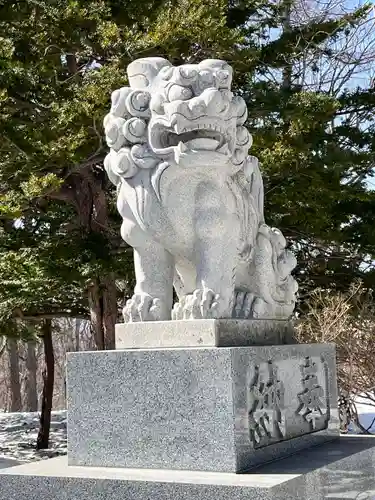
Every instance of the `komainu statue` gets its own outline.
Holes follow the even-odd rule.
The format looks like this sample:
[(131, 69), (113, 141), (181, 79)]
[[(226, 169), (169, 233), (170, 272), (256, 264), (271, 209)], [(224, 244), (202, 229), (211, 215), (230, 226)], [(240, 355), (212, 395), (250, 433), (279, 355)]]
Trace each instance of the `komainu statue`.
[[(291, 273), (296, 264), (295, 258), (286, 248), (286, 242), (281, 232), (266, 225), (263, 212), (263, 185), (257, 159), (247, 154), (253, 140), (244, 125), (247, 118), (247, 108), (243, 99), (231, 92), (232, 69), (225, 61), (209, 59), (197, 64), (190, 64), (174, 67), (166, 59), (154, 57), (135, 60), (128, 67), (129, 86), (113, 91), (111, 111), (104, 119), (105, 134), (110, 151), (105, 160), (105, 168), (111, 181), (117, 186), (119, 212), (123, 219), (121, 234), (124, 240), (134, 248), (136, 283), (134, 294), (123, 309), (126, 322), (211, 318), (260, 318), (287, 319), (293, 312), (297, 287)], [(173, 285), (179, 300), (173, 306)]]

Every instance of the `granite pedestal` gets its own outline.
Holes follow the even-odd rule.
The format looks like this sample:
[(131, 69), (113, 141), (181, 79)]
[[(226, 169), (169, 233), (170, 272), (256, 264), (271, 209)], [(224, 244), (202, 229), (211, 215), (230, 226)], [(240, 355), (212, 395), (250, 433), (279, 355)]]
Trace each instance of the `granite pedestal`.
[[(335, 348), (330, 344), (294, 345), (286, 323), (280, 325), (222, 322), (181, 322), (185, 337), (176, 325), (156, 326), (168, 334), (149, 338), (145, 349), (145, 332), (150, 325), (138, 327), (139, 339), (134, 326), (129, 339), (122, 339), (118, 347), (129, 341), (133, 348), (110, 351), (70, 353), (67, 362), (68, 430), (68, 456), (0, 470), (0, 500), (150, 500), (284, 500), (299, 499), (303, 500), (344, 499), (369, 500), (375, 496), (374, 472), (375, 458), (375, 438), (340, 436), (337, 403)], [(260, 330), (278, 345), (255, 345), (261, 338)], [(117, 330), (123, 335), (124, 327)]]
[[(67, 367), (68, 429), (68, 448), (69, 464), (79, 466), (171, 469), (226, 472), (241, 472), (266, 462), (281, 458), (304, 448), (335, 439), (339, 433), (334, 345), (292, 345), (229, 347), (155, 347), (110, 351), (69, 353)], [(200, 338), (208, 338), (204, 331), (214, 331), (215, 324), (209, 319), (207, 324), (200, 323), (200, 335), (191, 335), (190, 344), (200, 345)], [(245, 331), (240, 327), (238, 339), (232, 324), (232, 332), (223, 342), (237, 345)], [(145, 337), (141, 331), (151, 327), (145, 323), (138, 326), (141, 346)], [(211, 337), (215, 343), (220, 336)], [(220, 330), (223, 322), (215, 326)]]
[(293, 325), (291, 321), (281, 320), (263, 320), (201, 319), (199, 320), (162, 321), (139, 323), (116, 324), (116, 349), (123, 349), (142, 348), (146, 349), (176, 347), (227, 347), (259, 345), (270, 345), (295, 344)]
[(333, 442), (314, 447), (273, 463), (266, 465), (246, 474), (235, 474), (208, 472), (144, 470), (68, 466), (66, 457), (50, 459), (2, 470), (0, 472), (0, 500), (191, 500), (370, 500), (375, 498), (374, 466), (375, 462), (375, 437), (353, 437), (345, 436)]

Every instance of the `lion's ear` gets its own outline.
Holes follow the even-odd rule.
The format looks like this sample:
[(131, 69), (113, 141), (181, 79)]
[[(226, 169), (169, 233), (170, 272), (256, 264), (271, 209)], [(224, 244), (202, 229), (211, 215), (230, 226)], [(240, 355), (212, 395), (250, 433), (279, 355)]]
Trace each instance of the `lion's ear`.
[(152, 83), (155, 78), (163, 67), (168, 67), (172, 66), (170, 62), (163, 58), (159, 57), (151, 57), (147, 58), (141, 58), (134, 61), (128, 65), (127, 70), (128, 77), (130, 85), (133, 89), (145, 89), (149, 87)]

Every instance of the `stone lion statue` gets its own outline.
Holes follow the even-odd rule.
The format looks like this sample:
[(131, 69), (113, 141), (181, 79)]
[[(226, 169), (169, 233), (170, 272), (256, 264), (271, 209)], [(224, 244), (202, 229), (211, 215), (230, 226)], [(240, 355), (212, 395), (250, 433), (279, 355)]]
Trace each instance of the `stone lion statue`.
[[(198, 64), (187, 64), (175, 67), (165, 59), (156, 57), (135, 60), (128, 67), (129, 86), (113, 91), (111, 111), (104, 119), (105, 134), (110, 151), (104, 163), (109, 178), (117, 187), (119, 212), (123, 219), (121, 234), (123, 239), (134, 248), (136, 283), (134, 294), (123, 310), (126, 322), (157, 320), (211, 318), (288, 318), (293, 312), (297, 287), (291, 273), (296, 264), (295, 258), (286, 248), (286, 242), (281, 232), (266, 226), (263, 213), (263, 185), (257, 159), (247, 154), (253, 140), (244, 125), (247, 118), (247, 108), (243, 99), (231, 92), (232, 68), (223, 60), (205, 60)], [(173, 285), (179, 301), (173, 305)]]

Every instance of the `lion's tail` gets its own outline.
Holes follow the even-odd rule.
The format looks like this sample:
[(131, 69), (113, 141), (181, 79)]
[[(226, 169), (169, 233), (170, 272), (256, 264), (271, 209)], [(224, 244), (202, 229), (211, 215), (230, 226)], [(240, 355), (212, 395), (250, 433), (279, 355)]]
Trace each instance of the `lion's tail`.
[(261, 174), (259, 167), (259, 163), (257, 158), (253, 156), (248, 156), (244, 166), (244, 175), (247, 181), (248, 185), (248, 190), (250, 195), (252, 208), (257, 214), (258, 222), (258, 226), (264, 222), (264, 189), (263, 182)]
[(233, 191), (235, 195), (239, 214), (241, 219), (242, 233), (240, 253), (241, 257), (246, 260), (249, 259), (256, 240), (259, 226), (264, 223), (264, 198), (263, 183), (257, 158), (253, 156), (249, 156), (245, 162), (244, 167), (233, 177)]

